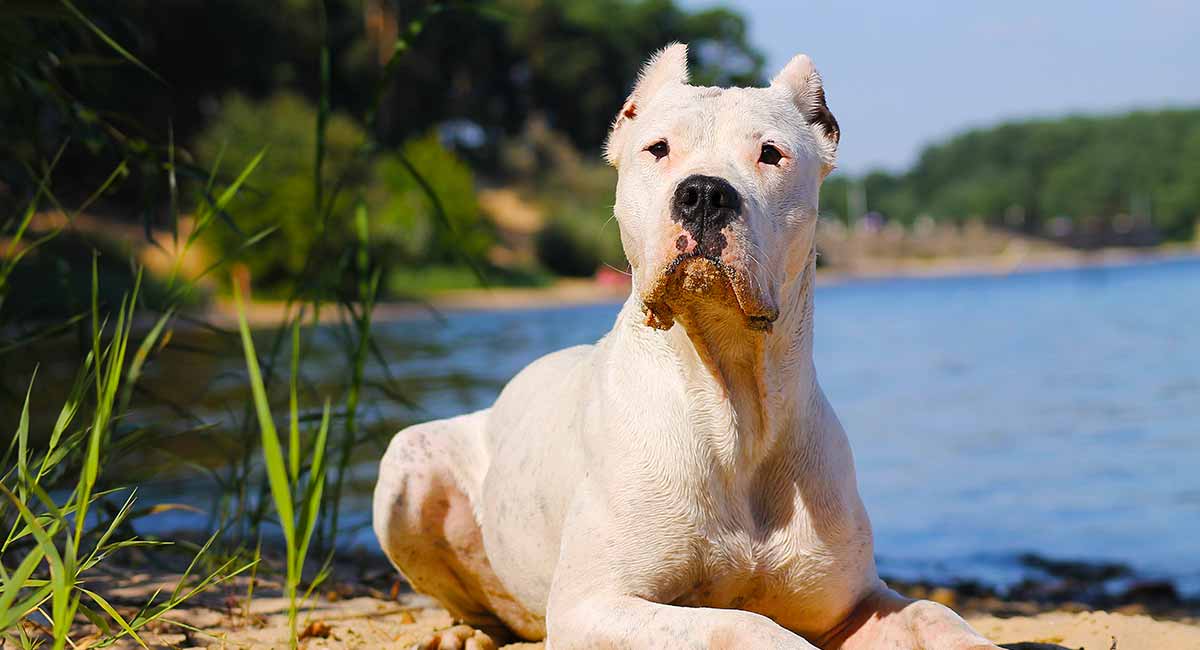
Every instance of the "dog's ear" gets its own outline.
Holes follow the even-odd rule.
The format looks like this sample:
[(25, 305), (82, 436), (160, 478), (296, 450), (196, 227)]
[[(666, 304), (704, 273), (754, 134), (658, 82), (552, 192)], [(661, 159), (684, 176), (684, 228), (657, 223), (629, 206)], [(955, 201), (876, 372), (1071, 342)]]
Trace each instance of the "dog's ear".
[(689, 75), (687, 65), (687, 45), (679, 43), (672, 43), (653, 55), (643, 66), (633, 90), (612, 125), (605, 147), (605, 158), (611, 165), (616, 166), (621, 144), (620, 139), (622, 127), (637, 117), (639, 107), (665, 86), (675, 84), (687, 84)]
[(794, 57), (772, 80), (772, 87), (781, 88), (788, 92), (808, 124), (814, 129), (826, 157), (826, 163), (832, 168), (840, 135), (839, 125), (836, 119), (828, 108), (821, 79), (810, 58), (802, 54)]

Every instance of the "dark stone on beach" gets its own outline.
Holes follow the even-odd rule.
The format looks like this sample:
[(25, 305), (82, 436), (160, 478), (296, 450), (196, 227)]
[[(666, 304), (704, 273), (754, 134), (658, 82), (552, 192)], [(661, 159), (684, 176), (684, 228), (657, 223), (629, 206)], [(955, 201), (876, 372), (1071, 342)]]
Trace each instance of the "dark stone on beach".
[(998, 596), (995, 589), (976, 580), (959, 580), (950, 585), (961, 597), (974, 598), (985, 598)]
[[(1027, 616), (1046, 611), (1081, 612), (1095, 610), (1108, 610), (1128, 614), (1141, 614), (1177, 619), (1195, 620), (1200, 614), (1200, 599), (1186, 599), (1171, 581), (1131, 578), (1125, 566), (1050, 561), (1057, 576), (1044, 569), (1001, 591), (982, 583), (966, 580), (943, 582), (917, 581), (911, 582), (884, 577), (889, 586), (907, 597), (953, 603), (954, 609), (969, 612), (984, 612), (1000, 616)], [(1033, 559), (1039, 566), (1043, 564), (1040, 559)], [(1113, 578), (1123, 578), (1115, 583)]]
[(1057, 560), (1031, 553), (1019, 555), (1019, 560), (1024, 566), (1040, 570), (1053, 577), (1086, 583), (1095, 583), (1132, 575), (1132, 569), (1128, 566), (1120, 563), (1106, 562), (1093, 562), (1062, 560)]
[(1163, 605), (1175, 605), (1182, 601), (1176, 588), (1171, 582), (1159, 580), (1137, 581), (1126, 589), (1118, 598), (1118, 602)]

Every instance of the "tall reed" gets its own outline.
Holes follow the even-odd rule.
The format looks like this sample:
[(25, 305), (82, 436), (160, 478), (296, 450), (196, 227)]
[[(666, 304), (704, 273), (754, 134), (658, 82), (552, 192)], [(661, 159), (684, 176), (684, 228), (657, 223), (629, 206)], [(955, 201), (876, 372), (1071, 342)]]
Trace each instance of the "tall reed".
[[(297, 404), (297, 388), (300, 347), (300, 328), (298, 319), (292, 327), (292, 370), (289, 395), (289, 446), (285, 455), (275, 426), (239, 289), (235, 282), (233, 289), (238, 312), (239, 327), (261, 438), (261, 446), (267, 479), (284, 538), (286, 555), (285, 596), (288, 600), (289, 638), (290, 647), (295, 648), (298, 644), (297, 615), (299, 607), (298, 590), (320, 509), (325, 482), (324, 460), (330, 421), (330, 408), (328, 399), (325, 403), (316, 437), (310, 449), (312, 460), (305, 477), (301, 467), (300, 419)], [(324, 568), (309, 587), (309, 592), (325, 578)]]

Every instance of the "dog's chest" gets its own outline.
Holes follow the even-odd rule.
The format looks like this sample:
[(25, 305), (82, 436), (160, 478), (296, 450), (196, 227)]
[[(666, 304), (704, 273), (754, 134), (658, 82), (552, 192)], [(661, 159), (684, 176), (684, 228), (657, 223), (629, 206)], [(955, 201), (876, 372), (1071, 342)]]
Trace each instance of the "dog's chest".
[(828, 515), (814, 515), (798, 497), (782, 492), (774, 504), (760, 505), (758, 512), (753, 505), (725, 504), (727, 510), (698, 529), (690, 547), (695, 549), (693, 569), (673, 603), (684, 606), (743, 609), (766, 615), (792, 630), (818, 634), (840, 621), (875, 580), (869, 528), (865, 521), (856, 521), (851, 509), (837, 509), (838, 521), (832, 521)]

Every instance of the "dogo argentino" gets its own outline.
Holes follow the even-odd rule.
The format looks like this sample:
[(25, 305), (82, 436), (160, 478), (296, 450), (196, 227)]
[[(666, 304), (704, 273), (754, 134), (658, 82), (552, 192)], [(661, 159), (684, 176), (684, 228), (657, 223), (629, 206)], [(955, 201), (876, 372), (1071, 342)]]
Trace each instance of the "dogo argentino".
[(425, 648), (488, 648), (503, 638), (544, 639), (551, 650), (607, 648), (868, 649), (885, 648), (947, 650), (997, 648), (941, 604), (903, 599), (877, 578), (870, 523), (858, 493), (852, 456), (845, 433), (818, 385), (812, 360), (814, 251), (819, 186), (834, 166), (839, 131), (810, 58), (795, 56), (766, 88), (717, 88), (688, 86), (686, 46), (675, 44), (652, 56), (611, 128), (605, 156), (618, 170), (615, 213), (633, 276), (631, 295), (603, 340), (544, 356), (515, 376), (491, 409), (407, 428), (395, 436), (382, 460), (374, 498), (374, 528), (385, 553), (417, 590), (433, 596), (463, 623), (418, 645)]

